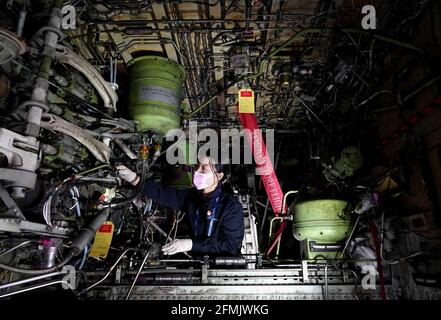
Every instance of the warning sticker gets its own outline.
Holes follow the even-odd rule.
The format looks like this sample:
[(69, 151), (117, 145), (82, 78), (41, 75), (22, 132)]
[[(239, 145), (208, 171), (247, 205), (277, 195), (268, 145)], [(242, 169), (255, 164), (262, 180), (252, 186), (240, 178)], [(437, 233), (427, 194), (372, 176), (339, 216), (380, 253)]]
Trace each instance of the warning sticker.
[(238, 97), (239, 103), (239, 113), (254, 113), (255, 111), (254, 98), (254, 94), (253, 90), (249, 89), (241, 89), (239, 92), (239, 99)]
[(178, 97), (178, 93), (173, 90), (162, 87), (156, 86), (141, 86), (139, 93), (139, 100), (144, 101), (157, 101), (165, 103), (172, 105), (178, 105), (180, 97)]
[(90, 257), (105, 259), (107, 255), (109, 250), (113, 235), (114, 225), (112, 222), (108, 221), (103, 223), (97, 232), (95, 238), (92, 248), (89, 254)]

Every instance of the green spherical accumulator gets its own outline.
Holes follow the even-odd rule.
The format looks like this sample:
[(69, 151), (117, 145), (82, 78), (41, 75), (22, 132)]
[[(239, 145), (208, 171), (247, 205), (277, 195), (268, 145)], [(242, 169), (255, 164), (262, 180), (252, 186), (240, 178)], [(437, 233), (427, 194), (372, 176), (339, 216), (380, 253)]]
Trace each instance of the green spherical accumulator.
[(348, 202), (342, 200), (328, 199), (321, 200), (315, 200), (302, 202), (294, 206), (293, 229), (294, 236), (299, 240), (314, 240), (321, 243), (334, 243), (342, 240), (348, 236), (350, 231), (351, 223), (350, 217), (344, 211), (348, 203)]

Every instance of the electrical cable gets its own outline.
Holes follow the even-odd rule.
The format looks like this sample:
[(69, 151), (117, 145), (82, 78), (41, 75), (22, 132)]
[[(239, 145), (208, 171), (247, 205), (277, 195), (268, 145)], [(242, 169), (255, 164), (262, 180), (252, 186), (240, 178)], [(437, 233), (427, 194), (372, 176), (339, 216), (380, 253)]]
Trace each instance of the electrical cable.
[(74, 201), (75, 202), (73, 207), (71, 208), (75, 207), (76, 209), (77, 218), (79, 218), (81, 217), (81, 213), (79, 201), (79, 196), (80, 196), (78, 188), (75, 186), (73, 186), (70, 190), (70, 191), (72, 198)]
[(82, 259), (78, 269), (81, 270), (83, 267), (87, 258), (88, 250), (89, 248), (87, 244), (84, 249), (84, 251)]
[(65, 184), (70, 181), (74, 181), (77, 178), (82, 177), (85, 175), (103, 168), (110, 167), (110, 165), (108, 164), (103, 164), (98, 166), (81, 172), (70, 176), (65, 179), (59, 184), (50, 192), (48, 197), (43, 206), (42, 213), (43, 211), (43, 217), (47, 225), (52, 226), (51, 217), (51, 210), (52, 200), (53, 198), (56, 194), (64, 185)]
[(111, 201), (104, 204), (101, 204), (97, 206), (98, 209), (111, 208), (119, 207), (130, 203), (135, 199), (141, 195), (143, 191), (146, 179), (146, 173), (148, 169), (148, 164), (146, 160), (145, 159), (142, 163), (142, 172), (140, 180), (141, 181), (140, 185), (138, 182), (138, 190), (130, 197), (121, 201), (117, 202)]

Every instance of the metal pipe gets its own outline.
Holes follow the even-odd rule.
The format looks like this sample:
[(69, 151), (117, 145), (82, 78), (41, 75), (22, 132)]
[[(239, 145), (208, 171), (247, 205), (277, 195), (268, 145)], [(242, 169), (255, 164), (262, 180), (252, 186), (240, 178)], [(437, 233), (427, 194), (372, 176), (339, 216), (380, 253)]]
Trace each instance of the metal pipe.
[(285, 210), (286, 201), (287, 197), (291, 194), (296, 194), (300, 191), (298, 190), (290, 190), (292, 191), (288, 191), (284, 196), (282, 206), (282, 213), (284, 214), (286, 213)]
[(202, 263), (203, 265), (204, 261), (203, 260), (191, 259), (154, 259), (150, 261), (153, 261), (161, 263), (196, 263)]
[(360, 219), (361, 215), (358, 215), (357, 219), (347, 240), (339, 258), (337, 261), (340, 261), (342, 259), (345, 252), (349, 244), (355, 230), (357, 226)]
[[(403, 98), (402, 101), (402, 102), (406, 102), (407, 101), (414, 96), (419, 93), (426, 88), (431, 85), (432, 85), (441, 79), (441, 75), (439, 75), (434, 78), (430, 80), (429, 80), (415, 90), (410, 93)], [(379, 108), (372, 111), (375, 113), (377, 113), (390, 110), (399, 107), (398, 103), (394, 105), (388, 106), (389, 107)]]
[(270, 222), (269, 237), (270, 239), (272, 235), (273, 224), (275, 220), (281, 220), (281, 221), (285, 218), (283, 217), (273, 217)]
[(25, 23), (27, 13), (25, 9), (24, 8), (20, 11), (19, 18), (17, 29), (17, 35), (20, 37), (22, 37), (24, 25)]
[(415, 90), (410, 93), (403, 98), (403, 102), (405, 102), (422, 91), (426, 88), (432, 85), (441, 79), (441, 75), (436, 76), (436, 77), (429, 80), (423, 84)]
[[(245, 23), (246, 21), (242, 19), (154, 19), (146, 21), (144, 20), (115, 20), (111, 22), (117, 25), (127, 26), (134, 25), (141, 25), (146, 26), (146, 24), (180, 24), (178, 25), (187, 24), (216, 24), (220, 23), (231, 24)], [(283, 22), (276, 19), (268, 20), (256, 19), (251, 22), (256, 23), (262, 23), (275, 22), (279, 21), (279, 23), (288, 24), (296, 22), (304, 19), (294, 19), (290, 20), (285, 18)], [(92, 25), (96, 25), (109, 24), (108, 22), (100, 21), (92, 21), (82, 24), (78, 25), (78, 27), (82, 27)]]
[(115, 178), (107, 178), (89, 177), (80, 177), (75, 180), (81, 181), (94, 182), (117, 183), (118, 183), (118, 180)]
[[(255, 200), (256, 204), (264, 208), (266, 207), (266, 204), (265, 204), (261, 202), (256, 200), (256, 202)], [(269, 210), (271, 210), (270, 208)]]
[(61, 8), (63, 5), (63, 0), (56, 0), (48, 25), (44, 30), (45, 34), (44, 43), (43, 54), (40, 65), (39, 72), (31, 97), (31, 102), (36, 102), (35, 106), (31, 104), (28, 112), (26, 134), (35, 138), (39, 136), (41, 118), (43, 111), (42, 106), (46, 105), (49, 83), (48, 81), (51, 68), (52, 61), (55, 54), (56, 48), (61, 32), (60, 30), (62, 17)]
[(38, 289), (49, 286), (61, 283), (63, 283), (70, 284), (65, 280), (56, 280), (58, 281), (54, 281), (47, 283), (41, 284), (31, 287), (23, 289), (9, 293), (1, 295), (0, 294), (0, 298), (4, 298), (10, 296), (26, 292)]
[(140, 44), (158, 43), (162, 45), (166, 43), (171, 43), (174, 47), (178, 55), (178, 56), (182, 58), (182, 53), (177, 46), (175, 42), (171, 39), (164, 38), (160, 38), (158, 39), (148, 39), (130, 40), (125, 46), (122, 50), (120, 50), (116, 56), (116, 59), (120, 58), (124, 52), (128, 50), (130, 48), (135, 45)]
[(130, 288), (125, 298), (125, 300), (129, 300), (128, 299), (133, 289), (140, 274), (147, 259), (150, 253), (150, 250), (149, 250), (146, 255), (142, 262), (140, 267), (138, 271)]
[(88, 291), (97, 285), (103, 282), (110, 274), (113, 270), (118, 264), (123, 257), (127, 254), (127, 252), (135, 250), (134, 248), (128, 248), (121, 254), (117, 260), (111, 267), (104, 277), (98, 281), (80, 292), (78, 295), (81, 295)]
[[(284, 195), (284, 196), (282, 204), (282, 214), (284, 214), (286, 213), (284, 207), (285, 209), (286, 200), (288, 195), (300, 192), (297, 190), (293, 190), (288, 192)], [(282, 217), (274, 217), (271, 221), (270, 225), (270, 229), (269, 238), (271, 238), (272, 232), (272, 226), (275, 219), (278, 218), (282, 220), (286, 219), (288, 217), (284, 216)], [(281, 240), (281, 235), (280, 235), (277, 241), (276, 258), (278, 255), (280, 250)]]
[(55, 261), (57, 253), (57, 247), (55, 244), (51, 244), (44, 248), (44, 256), (42, 268), (50, 268), (54, 266), (56, 261)]
[(296, 95), (301, 103), (302, 103), (305, 107), (317, 120), (329, 133), (331, 132), (330, 130), (324, 123), (314, 112), (300, 97), (301, 96)]
[(329, 265), (327, 262), (326, 265), (324, 269), (325, 286), (324, 299), (324, 300), (328, 300), (328, 284), (327, 273), (327, 269)]
[[(269, 233), (269, 239), (271, 239), (272, 233), (273, 224), (275, 220), (279, 220), (283, 221), (284, 219), (284, 217), (282, 216), (280, 217), (274, 217), (271, 219)], [(276, 257), (277, 257), (279, 252), (280, 246), (280, 244), (281, 234), (277, 240), (278, 243), (277, 248)]]
[(65, 274), (64, 272), (60, 271), (56, 272), (54, 272), (47, 274), (34, 277), (20, 280), (0, 285), (0, 290), (6, 289), (11, 287), (20, 285), (32, 282), (43, 279), (48, 278), (59, 275)]
[(130, 150), (128, 146), (119, 139), (114, 139), (113, 141), (121, 148), (129, 158), (133, 160), (137, 159), (137, 156)]
[[(33, 242), (39, 243), (39, 241), (37, 240), (27, 240), (5, 251), (0, 253), (0, 256), (3, 256), (10, 253), (19, 248)], [(1, 286), (0, 288), (1, 290)]]

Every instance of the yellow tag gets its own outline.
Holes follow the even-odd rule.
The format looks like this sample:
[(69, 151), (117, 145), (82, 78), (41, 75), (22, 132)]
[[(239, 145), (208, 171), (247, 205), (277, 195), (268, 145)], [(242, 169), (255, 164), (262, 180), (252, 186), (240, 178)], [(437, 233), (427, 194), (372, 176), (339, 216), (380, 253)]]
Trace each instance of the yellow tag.
[(388, 176), (387, 176), (380, 185), (376, 187), (377, 188), (373, 191), (380, 192), (380, 193), (390, 189), (393, 189), (398, 187), (397, 183), (391, 178)]
[(242, 113), (253, 113), (255, 112), (254, 99), (254, 94), (253, 90), (249, 89), (241, 89), (239, 92), (239, 112)]
[(112, 222), (108, 221), (103, 223), (97, 232), (95, 238), (92, 248), (89, 254), (90, 257), (99, 258), (105, 259), (108, 253), (112, 239), (113, 235), (114, 226)]

